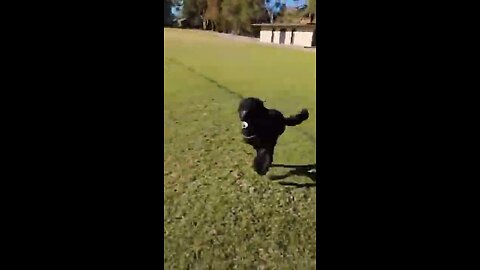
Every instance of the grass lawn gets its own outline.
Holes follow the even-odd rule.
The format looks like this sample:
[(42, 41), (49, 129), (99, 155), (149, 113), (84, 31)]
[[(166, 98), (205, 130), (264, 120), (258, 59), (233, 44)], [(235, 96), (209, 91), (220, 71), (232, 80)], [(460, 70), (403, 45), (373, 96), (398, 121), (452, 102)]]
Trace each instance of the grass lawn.
[[(241, 141), (241, 126), (236, 111), (241, 96), (255, 96), (266, 100), (266, 107), (279, 109), (286, 115), (297, 113), (303, 107), (310, 110), (310, 119), (299, 126), (288, 128), (279, 140), (273, 163), (303, 165), (316, 163), (315, 148), (316, 129), (315, 122), (315, 53), (298, 50), (267, 46), (218, 37), (215, 33), (175, 29), (165, 29), (164, 42), (165, 46), (164, 139), (164, 263), (165, 269), (314, 269), (316, 264), (316, 187), (306, 186), (315, 182), (306, 176), (294, 175), (281, 180), (274, 180), (256, 175), (251, 166), (255, 151)], [(268, 176), (283, 175), (292, 170), (287, 168), (271, 168)]]

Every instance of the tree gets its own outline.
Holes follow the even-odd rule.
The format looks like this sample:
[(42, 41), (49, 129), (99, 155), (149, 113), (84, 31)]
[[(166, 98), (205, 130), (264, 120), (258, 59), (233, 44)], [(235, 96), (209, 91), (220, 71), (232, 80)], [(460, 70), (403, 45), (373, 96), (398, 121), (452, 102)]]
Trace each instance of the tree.
[(252, 33), (251, 23), (265, 22), (267, 15), (264, 2), (266, 0), (180, 0), (176, 0), (183, 2), (183, 8), (182, 12), (184, 17), (190, 25), (190, 27), (198, 27), (203, 24), (203, 29), (207, 30), (208, 29), (223, 32), (231, 32), (237, 34), (243, 33), (248, 34)]
[(308, 3), (308, 7), (307, 9), (309, 13), (310, 21), (311, 22), (313, 22), (314, 19), (316, 14), (316, 0), (309, 0)]
[(316, 11), (316, 0), (308, 0), (308, 8), (309, 12), (314, 13), (315, 15)]
[(206, 26), (206, 28), (210, 29), (215, 31), (217, 29), (217, 25), (219, 22), (220, 18), (220, 14), (221, 0), (207, 0), (207, 6), (205, 14)]
[(170, 26), (172, 22), (173, 16), (172, 11), (171, 13), (172, 1), (170, 0), (164, 0), (164, 26)]
[(200, 26), (203, 20), (203, 17), (205, 13), (207, 5), (207, 0), (184, 0), (183, 3), (183, 13), (184, 17), (188, 20), (191, 25), (191, 26), (196, 27)]
[(221, 14), (221, 19), (224, 29), (229, 30), (235, 34), (241, 34), (252, 33), (251, 23), (258, 22), (260, 18), (262, 18), (265, 13), (265, 7), (263, 3), (264, 0), (223, 0), (222, 2), (220, 16)]
[(286, 4), (286, 0), (265, 0), (265, 8), (267, 11), (269, 15), (270, 21), (270, 23), (274, 23), (274, 20), (277, 15), (283, 10), (285, 9)]

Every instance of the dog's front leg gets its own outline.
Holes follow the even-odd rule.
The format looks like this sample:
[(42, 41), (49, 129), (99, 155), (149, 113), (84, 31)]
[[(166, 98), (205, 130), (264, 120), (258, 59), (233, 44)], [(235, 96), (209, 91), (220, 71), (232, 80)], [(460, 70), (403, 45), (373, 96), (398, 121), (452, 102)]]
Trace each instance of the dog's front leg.
[(270, 148), (260, 148), (256, 149), (257, 153), (253, 163), (254, 170), (260, 175), (265, 175), (268, 171), (273, 161), (273, 147), (268, 147)]

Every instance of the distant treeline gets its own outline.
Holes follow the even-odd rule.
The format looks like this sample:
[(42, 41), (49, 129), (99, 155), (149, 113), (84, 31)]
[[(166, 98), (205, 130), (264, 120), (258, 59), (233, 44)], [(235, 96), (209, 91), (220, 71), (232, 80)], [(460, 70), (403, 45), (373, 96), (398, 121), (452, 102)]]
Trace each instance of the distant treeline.
[[(180, 26), (190, 28), (196, 28), (243, 35), (251, 35), (255, 32), (250, 24), (259, 23), (271, 23), (285, 11), (285, 1), (275, 0), (164, 0), (164, 26)], [(171, 11), (174, 6), (182, 6), (182, 21), (176, 21)], [(304, 14), (314, 14), (316, 11), (316, 0), (308, 0), (307, 10), (303, 11)]]

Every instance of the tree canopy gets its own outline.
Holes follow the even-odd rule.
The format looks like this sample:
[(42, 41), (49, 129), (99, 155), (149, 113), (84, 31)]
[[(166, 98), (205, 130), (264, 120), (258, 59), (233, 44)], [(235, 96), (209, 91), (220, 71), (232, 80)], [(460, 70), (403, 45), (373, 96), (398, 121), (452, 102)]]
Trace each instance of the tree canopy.
[(308, 11), (315, 14), (316, 12), (316, 0), (308, 0)]
[[(286, 8), (286, 0), (165, 0), (165, 3), (169, 2), (172, 5), (176, 5), (183, 4), (183, 17), (187, 19), (191, 27), (198, 28), (202, 27), (206, 29), (237, 34), (251, 34), (253, 31), (251, 24), (256, 23), (273, 23), (276, 17), (281, 15)], [(316, 5), (316, 0), (308, 0), (308, 13), (315, 13)]]

